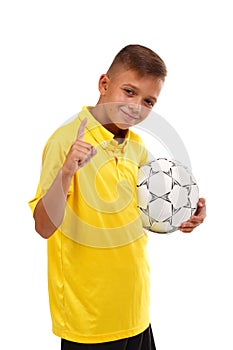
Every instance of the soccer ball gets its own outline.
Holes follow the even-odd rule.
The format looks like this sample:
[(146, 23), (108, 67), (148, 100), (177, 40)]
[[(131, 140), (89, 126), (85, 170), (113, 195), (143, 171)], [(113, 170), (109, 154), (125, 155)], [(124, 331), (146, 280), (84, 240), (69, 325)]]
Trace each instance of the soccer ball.
[(161, 158), (159, 159), (154, 159), (143, 165), (139, 168), (137, 182), (137, 190), (138, 206), (141, 216), (143, 227), (148, 230), (159, 233), (170, 233), (177, 230), (183, 222), (187, 221), (195, 212), (197, 208), (197, 204), (199, 197), (199, 189), (193, 176), (189, 169), (176, 160), (169, 160), (165, 158)]

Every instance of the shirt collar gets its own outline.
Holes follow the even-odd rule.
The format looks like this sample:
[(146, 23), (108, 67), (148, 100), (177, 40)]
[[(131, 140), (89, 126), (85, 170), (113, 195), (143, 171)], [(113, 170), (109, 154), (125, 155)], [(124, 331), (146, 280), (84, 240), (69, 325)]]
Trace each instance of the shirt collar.
[(130, 137), (130, 131), (129, 129), (127, 133), (124, 141), (120, 145), (114, 138), (114, 134), (107, 130), (102, 124), (98, 122), (90, 112), (89, 109), (90, 107), (84, 106), (79, 114), (79, 119), (80, 117), (81, 121), (86, 118), (88, 118), (88, 121), (86, 125), (87, 130), (91, 133), (93, 137), (102, 148), (108, 150), (112, 151), (114, 150), (118, 150), (123, 153)]

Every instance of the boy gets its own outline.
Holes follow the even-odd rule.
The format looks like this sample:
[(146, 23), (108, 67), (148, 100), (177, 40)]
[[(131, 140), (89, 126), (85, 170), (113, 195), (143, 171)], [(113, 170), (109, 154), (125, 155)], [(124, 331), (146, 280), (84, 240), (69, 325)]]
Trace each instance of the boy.
[[(62, 350), (94, 349), (123, 350), (154, 350), (155, 346), (149, 320), (149, 270), (146, 254), (147, 236), (143, 230), (139, 215), (135, 188), (138, 167), (147, 161), (147, 153), (139, 137), (128, 128), (139, 123), (146, 117), (157, 101), (166, 76), (166, 66), (160, 57), (148, 48), (138, 45), (128, 45), (118, 53), (106, 74), (101, 75), (99, 82), (100, 97), (95, 107), (84, 107), (75, 119), (58, 129), (50, 138), (44, 150), (41, 177), (36, 196), (30, 203), (35, 221), (36, 231), (43, 237), (48, 238), (48, 275), (49, 293), (53, 332), (62, 339)], [(200, 198), (197, 214), (181, 226), (182, 232), (190, 232), (205, 219), (205, 200)]]

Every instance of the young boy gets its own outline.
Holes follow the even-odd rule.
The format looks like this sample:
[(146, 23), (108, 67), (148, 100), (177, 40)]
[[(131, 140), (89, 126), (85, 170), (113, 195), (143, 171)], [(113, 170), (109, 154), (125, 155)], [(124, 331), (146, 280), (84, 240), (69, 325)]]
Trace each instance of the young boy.
[[(155, 350), (149, 315), (149, 269), (146, 254), (147, 236), (143, 230), (137, 206), (136, 183), (138, 167), (147, 161), (147, 153), (139, 136), (132, 132), (129, 128), (145, 119), (157, 101), (166, 76), (166, 66), (160, 57), (148, 48), (138, 45), (128, 45), (118, 53), (106, 74), (101, 75), (99, 82), (100, 97), (95, 107), (84, 107), (74, 120), (58, 129), (49, 139), (43, 153), (43, 164), (40, 181), (35, 198), (29, 203), (33, 211), (36, 231), (43, 237), (48, 238), (48, 283), (53, 332), (62, 339), (62, 350), (88, 349), (129, 350)], [(197, 214), (181, 226), (182, 232), (190, 232), (205, 219), (205, 199), (200, 199)]]

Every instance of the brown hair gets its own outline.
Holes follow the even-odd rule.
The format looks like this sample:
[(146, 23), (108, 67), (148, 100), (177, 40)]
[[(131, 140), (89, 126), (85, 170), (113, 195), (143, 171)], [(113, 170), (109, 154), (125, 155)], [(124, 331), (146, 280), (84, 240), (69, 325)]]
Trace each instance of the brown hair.
[(123, 66), (127, 70), (135, 70), (140, 76), (146, 75), (150, 75), (154, 76), (159, 77), (164, 81), (167, 74), (167, 70), (166, 66), (164, 62), (155, 52), (148, 48), (140, 45), (128, 45), (119, 51), (119, 52), (115, 57), (111, 65), (108, 70), (107, 74), (111, 74), (119, 68), (119, 66)]

